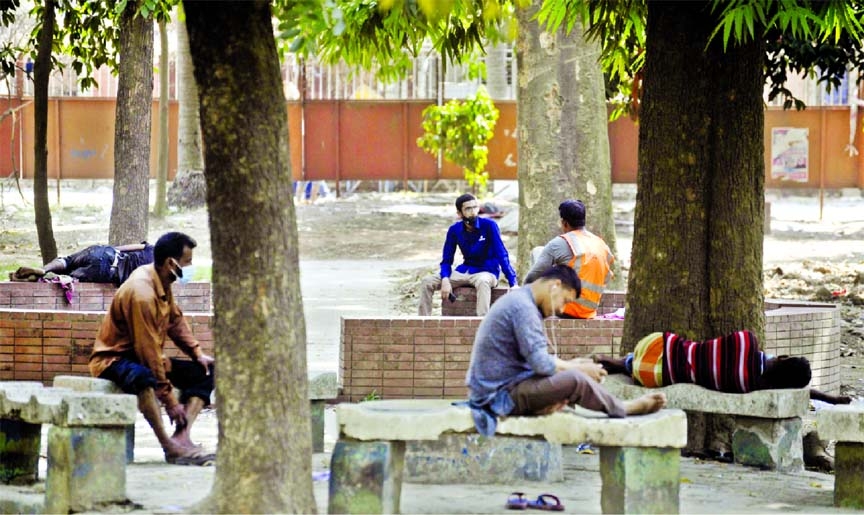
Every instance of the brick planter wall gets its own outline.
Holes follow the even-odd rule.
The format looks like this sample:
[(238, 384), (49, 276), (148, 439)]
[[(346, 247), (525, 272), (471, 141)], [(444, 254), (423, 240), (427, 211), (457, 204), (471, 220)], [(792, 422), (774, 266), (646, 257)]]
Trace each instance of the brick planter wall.
[[(464, 398), (467, 394), (464, 384), (475, 333), (482, 318), (462, 317), (385, 317), (343, 318), (340, 363), (344, 399), (357, 402), (373, 392), (384, 398)], [(771, 301), (765, 304), (771, 309), (766, 312), (766, 340), (762, 345), (763, 350), (776, 355), (784, 354), (804, 356), (810, 360), (813, 371), (812, 386), (834, 394), (839, 391), (839, 363), (840, 319), (838, 309), (834, 305)], [(558, 355), (564, 359), (601, 353), (618, 355), (623, 331), (623, 320), (579, 320), (551, 319), (545, 321), (547, 336), (557, 343)]]
[[(117, 289), (111, 284), (91, 283), (74, 283), (74, 292), (71, 304), (66, 300), (63, 289), (58, 284), (34, 282), (5, 282), (0, 282), (0, 308), (50, 310), (89, 311), (107, 311)], [(211, 298), (210, 283), (202, 282), (193, 282), (186, 285), (175, 283), (172, 287), (176, 302), (186, 312), (211, 312)]]
[[(14, 309), (0, 309), (0, 380), (30, 380), (41, 381), (50, 385), (55, 375), (89, 375), (88, 362), (93, 343), (104, 313), (95, 312), (18, 310)], [(185, 313), (194, 334), (199, 341), (205, 353), (212, 355), (213, 347), (210, 326), (212, 316), (208, 313)], [(166, 342), (166, 356), (185, 356), (170, 342)]]
[[(476, 290), (472, 287), (456, 287), (453, 292), (457, 297), (456, 302), (442, 301), (441, 306), (442, 316), (476, 316)], [(613, 312), (619, 308), (624, 307), (625, 293), (621, 291), (607, 291), (602, 297), (598, 313), (602, 315), (608, 313)], [(492, 304), (509, 291), (508, 287), (502, 287), (498, 286), (492, 290), (491, 304)]]

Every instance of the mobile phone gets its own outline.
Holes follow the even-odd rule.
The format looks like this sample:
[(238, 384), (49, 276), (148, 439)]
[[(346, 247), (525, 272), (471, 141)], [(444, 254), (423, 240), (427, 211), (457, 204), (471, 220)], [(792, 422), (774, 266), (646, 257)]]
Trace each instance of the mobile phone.
[(448, 300), (451, 302), (455, 302), (457, 299), (456, 295), (452, 292), (450, 292), (448, 296)]

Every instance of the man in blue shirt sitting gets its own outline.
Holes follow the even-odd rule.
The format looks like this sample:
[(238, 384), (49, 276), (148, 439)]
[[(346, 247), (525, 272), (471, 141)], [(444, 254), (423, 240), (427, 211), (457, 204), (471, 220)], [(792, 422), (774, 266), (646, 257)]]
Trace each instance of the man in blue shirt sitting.
[[(473, 286), (477, 293), (476, 315), (483, 316), (488, 312), (491, 301), (491, 289), (497, 285), (499, 276), (502, 270), (507, 279), (511, 288), (517, 287), (516, 273), (509, 261), (509, 255), (503, 243), (498, 226), (494, 221), (478, 217), (480, 208), (475, 196), (468, 194), (464, 194), (457, 198), (455, 204), (461, 220), (449, 228), (443, 249), (443, 258), (440, 264), (440, 274), (429, 276), (423, 279), (421, 289), (421, 299), (418, 312), (420, 316), (431, 316), (433, 292), (440, 288), (442, 301), (446, 301), (452, 293), (454, 287), (465, 286)], [(457, 245), (463, 256), (463, 263), (452, 269), (455, 252)]]

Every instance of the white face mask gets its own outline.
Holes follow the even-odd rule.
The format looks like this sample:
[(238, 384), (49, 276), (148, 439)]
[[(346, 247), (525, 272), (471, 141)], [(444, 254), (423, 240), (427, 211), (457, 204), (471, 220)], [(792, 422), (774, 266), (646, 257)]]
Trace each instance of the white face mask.
[(194, 269), (193, 265), (187, 265), (186, 267), (182, 267), (172, 268), (171, 271), (175, 278), (178, 283), (185, 284), (189, 283), (194, 273)]
[(189, 265), (179, 269), (179, 274), (176, 274), (178, 282), (182, 284), (186, 284), (190, 282), (194, 274), (194, 265)]

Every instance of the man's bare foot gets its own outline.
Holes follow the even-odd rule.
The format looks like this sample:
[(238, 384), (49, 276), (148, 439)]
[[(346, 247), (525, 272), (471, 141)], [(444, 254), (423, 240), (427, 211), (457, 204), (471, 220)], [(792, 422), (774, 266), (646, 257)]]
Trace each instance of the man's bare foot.
[(179, 447), (185, 449), (201, 449), (203, 446), (193, 443), (188, 433), (184, 433), (180, 434), (175, 433), (175, 434), (171, 436), (171, 440)]
[(624, 404), (627, 415), (637, 415), (653, 413), (665, 407), (667, 401), (664, 393), (648, 393), (637, 399), (625, 402)]

